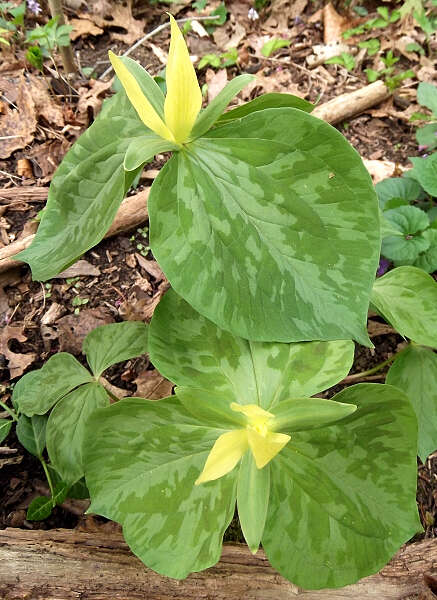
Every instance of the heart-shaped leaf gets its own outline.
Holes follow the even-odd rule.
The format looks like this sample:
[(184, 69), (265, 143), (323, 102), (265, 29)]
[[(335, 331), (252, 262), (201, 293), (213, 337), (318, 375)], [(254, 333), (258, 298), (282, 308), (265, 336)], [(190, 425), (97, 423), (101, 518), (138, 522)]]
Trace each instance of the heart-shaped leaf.
[(375, 281), (372, 294), (372, 302), (376, 308), (391, 325), (401, 334), (422, 345), (437, 347), (437, 284), (432, 277), (420, 269), (409, 266), (403, 266), (392, 270)]
[(202, 570), (216, 563), (220, 557), (223, 534), (234, 513), (236, 493), (236, 471), (218, 480), (199, 486), (194, 485), (213, 443), (222, 431), (198, 425), (199, 421), (190, 416), (175, 398), (153, 401), (136, 398), (121, 400), (107, 409), (96, 411), (89, 421), (88, 432), (84, 448), (87, 484), (93, 501), (89, 510), (121, 523), (126, 540), (133, 552), (155, 571), (176, 578), (185, 578), (189, 572)]
[(425, 158), (419, 157), (409, 157), (409, 159), (413, 164), (413, 168), (408, 175), (417, 180), (426, 192), (432, 196), (437, 196), (437, 153), (434, 153)]
[(355, 339), (366, 345), (370, 344), (365, 326), (370, 292), (378, 262), (380, 242), (376, 196), (369, 176), (357, 154), (334, 128), (302, 111), (290, 108), (261, 110), (231, 123), (211, 130), (204, 136), (187, 145), (166, 164), (153, 184), (149, 200), (151, 244), (154, 254), (174, 288), (196, 309), (221, 327), (245, 338), (261, 341), (282, 341)]
[(31, 266), (33, 278), (37, 280), (46, 280), (55, 276), (78, 259), (80, 255), (98, 243), (103, 237), (112, 223), (117, 210), (136, 175), (135, 171), (125, 172), (123, 165), (125, 153), (133, 138), (144, 135), (146, 129), (123, 92), (119, 92), (110, 102), (110, 106), (106, 108), (89, 129), (82, 135), (65, 156), (51, 183), (48, 200), (36, 235), (31, 245), (16, 257), (26, 262)]
[(388, 259), (401, 263), (413, 263), (417, 258), (420, 253), (425, 251), (429, 248), (430, 244), (429, 240), (421, 233), (429, 227), (429, 220), (426, 213), (417, 207), (411, 206), (400, 206), (384, 212), (384, 216), (394, 229), (399, 231), (400, 235), (384, 237), (382, 241), (381, 253)]
[(387, 208), (386, 204), (396, 199), (400, 199), (408, 203), (417, 199), (421, 189), (419, 184), (415, 180), (404, 177), (395, 177), (391, 178), (388, 178), (376, 184), (375, 187), (381, 209), (385, 210)]
[(152, 362), (165, 377), (179, 386), (201, 388), (209, 393), (216, 392), (226, 395), (227, 401), (245, 404), (258, 404), (267, 410), (282, 401), (295, 397), (310, 396), (336, 384), (348, 374), (353, 361), (354, 345), (351, 341), (309, 342), (294, 344), (253, 342), (240, 338), (220, 329), (213, 323), (200, 315), (171, 289), (161, 300), (154, 314), (149, 330), (149, 353)]
[(397, 387), (402, 390), (408, 395), (415, 410), (418, 422), (418, 455), (424, 463), (429, 454), (437, 449), (437, 355), (430, 349), (410, 344), (395, 360), (388, 372), (386, 382)]
[(115, 364), (141, 355), (147, 352), (148, 327), (145, 323), (137, 321), (127, 321), (125, 322), (103, 325), (92, 330), (86, 337), (83, 343), (83, 353), (86, 355), (88, 363), (96, 379), (109, 367)]

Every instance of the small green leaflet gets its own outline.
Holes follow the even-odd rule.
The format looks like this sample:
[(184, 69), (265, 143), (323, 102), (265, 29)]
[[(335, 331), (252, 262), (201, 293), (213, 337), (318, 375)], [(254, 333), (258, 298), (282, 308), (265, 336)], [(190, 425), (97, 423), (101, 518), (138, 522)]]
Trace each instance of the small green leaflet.
[(432, 277), (419, 268), (408, 266), (403, 266), (392, 270), (375, 281), (372, 293), (372, 302), (376, 308), (389, 323), (402, 335), (421, 345), (437, 347), (437, 283)]
[(11, 428), (13, 421), (11, 420), (4, 419), (0, 419), (0, 444), (7, 437)]
[(370, 344), (365, 327), (369, 295), (379, 256), (379, 224), (373, 187), (358, 155), (332, 127), (300, 110), (282, 108), (263, 110), (211, 130), (171, 158), (154, 182), (149, 199), (151, 244), (154, 254), (175, 290), (200, 312), (223, 328), (243, 337), (259, 341), (298, 341), (312, 339), (355, 339), (366, 345)]
[(35, 415), (31, 417), (27, 417), (25, 414), (21, 414), (18, 419), (16, 429), (16, 433), (19, 441), (24, 448), (33, 455), (39, 458), (41, 458), (46, 445), (46, 435), (47, 415)]
[(418, 454), (422, 461), (426, 461), (427, 456), (437, 449), (437, 356), (431, 349), (419, 346), (413, 344), (400, 353), (390, 368), (386, 379), (387, 383), (395, 386), (402, 390), (408, 395), (415, 410), (418, 422)]
[(291, 41), (286, 39), (280, 38), (272, 38), (262, 46), (261, 50), (261, 54), (266, 57), (270, 57), (275, 51), (281, 48), (290, 46)]

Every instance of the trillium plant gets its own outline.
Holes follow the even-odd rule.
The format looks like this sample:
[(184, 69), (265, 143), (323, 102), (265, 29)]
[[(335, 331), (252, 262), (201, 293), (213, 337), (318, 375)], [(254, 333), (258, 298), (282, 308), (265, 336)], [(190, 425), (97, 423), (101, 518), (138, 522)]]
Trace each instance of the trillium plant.
[[(85, 479), (91, 500), (90, 510), (121, 523), (129, 547), (149, 567), (169, 577), (182, 578), (218, 562), (224, 533), (237, 510), (244, 538), (254, 554), (261, 545), (273, 566), (284, 576), (304, 588), (341, 587), (378, 570), (421, 528), (415, 503), (417, 438), (417, 413), (434, 402), (424, 388), (418, 400), (408, 371), (423, 371), (426, 362), (437, 368), (433, 348), (437, 346), (436, 284), (428, 274), (412, 266), (401, 266), (375, 282), (381, 243), (378, 202), (372, 182), (359, 156), (336, 129), (312, 116), (310, 103), (288, 94), (268, 94), (227, 111), (230, 101), (254, 78), (240, 74), (203, 110), (200, 90), (181, 31), (171, 16), (171, 39), (166, 72), (166, 97), (151, 76), (131, 58), (109, 55), (123, 89), (105, 103), (99, 117), (71, 148), (54, 176), (36, 238), (19, 257), (30, 264), (35, 279), (46, 280), (58, 274), (104, 237), (122, 200), (143, 167), (159, 153), (172, 154), (152, 185), (149, 197), (150, 247), (173, 288), (162, 298), (150, 324), (130, 323), (123, 336), (101, 327), (84, 343), (91, 373), (71, 358), (51, 358), (39, 372), (27, 374), (17, 385), (17, 410), (30, 419), (47, 414), (47, 446), (51, 467), (70, 488)], [(371, 348), (366, 325), (370, 300), (373, 308), (411, 342), (390, 368), (388, 384), (354, 384), (326, 400), (324, 392), (345, 378), (352, 366), (355, 341)], [(174, 395), (158, 401), (130, 397), (111, 403), (100, 376), (108, 365), (147, 350), (154, 366), (176, 386)], [(419, 450), (422, 458), (437, 445), (435, 434), (422, 416), (419, 420)], [(417, 278), (419, 294), (408, 286), (409, 277)]]

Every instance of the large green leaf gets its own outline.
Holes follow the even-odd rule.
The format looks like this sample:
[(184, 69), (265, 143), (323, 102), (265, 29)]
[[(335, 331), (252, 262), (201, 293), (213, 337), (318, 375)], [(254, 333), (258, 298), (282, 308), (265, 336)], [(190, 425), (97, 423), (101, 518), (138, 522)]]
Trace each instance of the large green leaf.
[(392, 270), (375, 281), (372, 294), (372, 302), (385, 319), (401, 334), (422, 345), (437, 347), (437, 283), (432, 277), (419, 268), (408, 266), (403, 266)]
[(345, 377), (349, 371), (353, 361), (354, 345), (351, 341), (309, 342), (294, 344), (253, 342), (233, 336), (199, 314), (171, 289), (163, 298), (155, 311), (149, 330), (149, 354), (152, 362), (163, 375), (180, 386), (200, 388), (207, 391), (206, 397), (212, 392), (225, 392), (228, 402), (247, 404), (254, 403), (268, 409), (281, 401), (294, 397), (311, 396), (330, 387)]
[(437, 356), (432, 350), (415, 345), (411, 345), (396, 358), (387, 375), (386, 382), (397, 387), (402, 390), (408, 395), (415, 410), (418, 422), (418, 454), (424, 463), (429, 454), (437, 449)]
[(416, 418), (406, 395), (391, 386), (372, 384), (362, 384), (348, 388), (334, 397), (337, 401), (358, 405), (360, 409), (337, 425), (322, 429), (294, 434), (290, 442), (271, 463), (271, 476), (272, 484), (268, 514), (262, 544), (271, 563), (279, 572), (297, 585), (313, 589), (344, 586), (380, 569), (403, 543), (413, 536), (420, 528), (415, 499), (417, 469), (415, 460)]
[(46, 432), (47, 450), (52, 464), (66, 484), (71, 485), (78, 481), (84, 474), (82, 455), (82, 447), (85, 427), (91, 415), (97, 409), (109, 405), (109, 398), (103, 387), (96, 383), (88, 383), (66, 395), (55, 407), (50, 414)]
[(431, 195), (437, 197), (437, 153), (434, 153), (425, 158), (419, 157), (410, 157), (409, 159), (413, 164), (414, 168), (408, 172), (410, 176), (417, 180), (426, 192)]
[(136, 137), (144, 135), (147, 129), (138, 117), (124, 93), (120, 92), (114, 98), (104, 112), (77, 141), (66, 155), (56, 172), (50, 187), (48, 200), (36, 235), (30, 247), (17, 255), (18, 259), (29, 263), (32, 269), (33, 278), (37, 280), (45, 280), (53, 277), (77, 260), (79, 256), (99, 242), (110, 227), (120, 204), (128, 188), (136, 175), (135, 171), (126, 173), (123, 167), (124, 157), (129, 144)]
[(371, 180), (358, 155), (334, 128), (302, 111), (290, 108), (264, 110), (210, 131), (204, 136), (187, 145), (166, 164), (153, 184), (149, 200), (152, 250), (173, 286), (199, 312), (234, 334), (257, 341), (282, 341), (355, 339), (366, 345), (371, 345), (365, 330), (369, 297), (379, 257), (380, 241), (377, 203)]
[(84, 383), (92, 381), (92, 376), (73, 356), (67, 353), (59, 353), (52, 356), (41, 369), (26, 374), (16, 384), (13, 391), (13, 401), (25, 415), (30, 416), (37, 414), (41, 415), (45, 413), (61, 398), (70, 391)]
[(92, 330), (86, 337), (83, 343), (83, 352), (86, 354), (88, 363), (96, 379), (109, 367), (115, 364), (141, 355), (147, 352), (148, 327), (145, 323), (137, 321), (126, 321), (126, 322), (103, 325)]
[(218, 480), (195, 487), (194, 482), (202, 469), (211, 447), (222, 431), (205, 427), (187, 413), (174, 397), (156, 402), (136, 398), (121, 400), (107, 409), (96, 411), (89, 421), (88, 433), (84, 447), (86, 479), (92, 500), (90, 510), (122, 523), (125, 539), (133, 551), (148, 567), (174, 578), (183, 578), (190, 572), (204, 569), (216, 563), (220, 558), (223, 533), (234, 515), (237, 470)]
[(22, 446), (29, 452), (36, 457), (41, 458), (46, 445), (46, 435), (47, 415), (35, 415), (31, 417), (21, 414), (19, 417), (16, 428), (17, 437)]

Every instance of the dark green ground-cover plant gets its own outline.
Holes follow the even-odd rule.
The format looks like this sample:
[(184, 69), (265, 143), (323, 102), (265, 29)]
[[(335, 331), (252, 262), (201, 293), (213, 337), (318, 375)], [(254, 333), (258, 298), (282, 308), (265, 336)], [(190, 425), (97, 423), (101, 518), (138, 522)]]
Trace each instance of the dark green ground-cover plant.
[[(253, 553), (261, 542), (273, 566), (288, 579), (306, 588), (339, 587), (380, 569), (400, 545), (420, 529), (415, 502), (416, 470), (416, 418), (405, 394), (390, 385), (360, 384), (346, 389), (329, 400), (310, 397), (341, 380), (352, 365), (354, 345), (351, 341), (292, 343), (256, 343), (231, 335), (199, 315), (171, 290), (158, 305), (149, 330), (149, 357), (162, 374), (177, 384), (176, 395), (156, 402), (136, 398), (124, 399), (106, 409), (97, 410), (89, 420), (84, 448), (86, 479), (92, 500), (90, 510), (120, 522), (130, 548), (152, 569), (177, 579), (215, 564), (220, 557), (223, 534), (237, 507), (243, 532)], [(243, 415), (255, 406), (271, 414), (271, 429), (291, 439), (262, 469), (256, 468), (257, 452), (264, 452), (262, 439), (242, 452), (230, 443), (215, 458), (216, 479), (195, 485), (219, 437), (260, 426)], [(224, 461), (227, 465), (224, 476), (217, 475)]]

